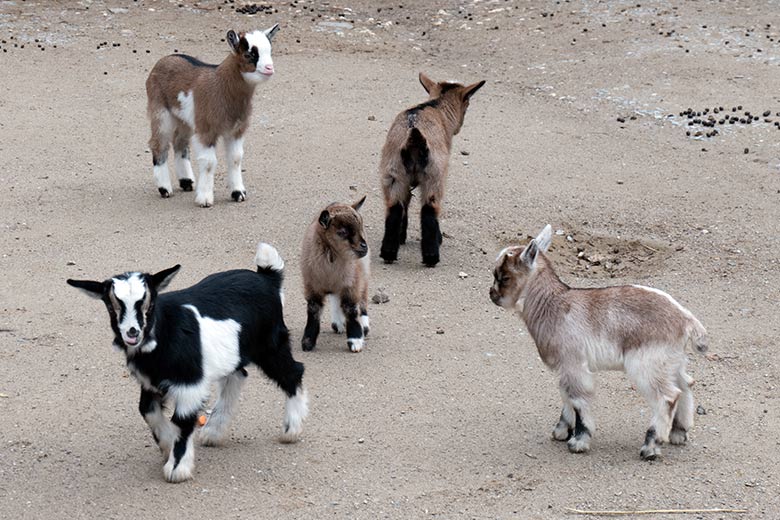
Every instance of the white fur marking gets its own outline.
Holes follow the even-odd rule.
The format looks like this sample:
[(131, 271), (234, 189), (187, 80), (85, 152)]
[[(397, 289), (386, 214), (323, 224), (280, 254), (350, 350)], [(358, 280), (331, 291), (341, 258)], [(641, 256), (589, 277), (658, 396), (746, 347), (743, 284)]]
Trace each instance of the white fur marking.
[(364, 346), (364, 338), (348, 338), (348, 344), (350, 351), (356, 353), (361, 352)]
[(288, 398), (285, 409), (285, 417), (283, 433), (281, 437), (281, 442), (294, 442), (298, 440), (302, 431), (302, 422), (308, 413), (308, 398), (306, 390), (299, 386), (295, 395)]
[(199, 323), (203, 369), (203, 378), (199, 383), (192, 385), (171, 385), (169, 393), (176, 402), (176, 411), (181, 416), (190, 415), (198, 411), (209, 394), (209, 382), (217, 380), (234, 372), (240, 363), (239, 344), (240, 324), (231, 319), (223, 320), (216, 320), (206, 317), (202, 317), (197, 309), (191, 305), (183, 305), (194, 314)]
[[(132, 348), (136, 345), (143, 342), (143, 332), (138, 320), (135, 307), (136, 303), (144, 298), (147, 288), (145, 283), (140, 273), (133, 273), (126, 279), (113, 279), (113, 290), (114, 296), (124, 304), (125, 310), (124, 315), (118, 325), (122, 339), (128, 347)], [(138, 332), (138, 336), (131, 339), (127, 332), (134, 327)]]
[(241, 166), (244, 153), (243, 150), (243, 137), (233, 139), (225, 137), (225, 143), (226, 159), (228, 171), (228, 186), (231, 193), (235, 191), (245, 192), (246, 190), (243, 183), (241, 170)]
[(259, 29), (250, 33), (244, 34), (250, 49), (253, 47), (257, 47), (259, 57), (256, 66), (255, 72), (247, 73), (242, 73), (243, 78), (249, 83), (256, 84), (267, 80), (272, 76), (261, 73), (267, 65), (273, 68), (273, 61), (271, 55), (271, 45), (265, 33)]
[(336, 332), (341, 333), (345, 331), (346, 318), (341, 307), (341, 303), (340, 299), (337, 295), (329, 294), (327, 297), (331, 313), (331, 324), (336, 327)]
[(213, 205), (214, 199), (214, 175), (217, 164), (216, 147), (205, 147), (196, 134), (192, 139), (193, 151), (198, 162), (200, 173), (196, 189), (196, 204), (205, 207), (209, 207)]
[(186, 94), (182, 91), (177, 94), (177, 99), (179, 102), (179, 108), (174, 108), (173, 111), (174, 115), (186, 123), (189, 127), (194, 129), (195, 125), (195, 110), (194, 95), (193, 91), (186, 92)]
[(370, 330), (370, 323), (369, 316), (367, 315), (362, 315), (359, 317), (359, 321), (364, 331), (364, 335), (366, 333)]
[(175, 458), (172, 450), (163, 469), (165, 478), (168, 482), (175, 483), (187, 480), (192, 477), (192, 471), (194, 467), (194, 458), (193, 437), (191, 434), (187, 441), (185, 454), (182, 457), (178, 464), (174, 469)]
[(284, 268), (284, 262), (277, 249), (269, 244), (262, 242), (260, 242), (257, 247), (255, 259), (255, 264), (259, 267), (264, 269), (269, 268), (275, 271), (282, 271)]
[(200, 440), (203, 445), (211, 446), (220, 444), (223, 440), (233, 416), (237, 410), (241, 389), (246, 378), (238, 372), (233, 372), (231, 375), (227, 376), (218, 382), (217, 400), (213, 410), (206, 424), (200, 431)]

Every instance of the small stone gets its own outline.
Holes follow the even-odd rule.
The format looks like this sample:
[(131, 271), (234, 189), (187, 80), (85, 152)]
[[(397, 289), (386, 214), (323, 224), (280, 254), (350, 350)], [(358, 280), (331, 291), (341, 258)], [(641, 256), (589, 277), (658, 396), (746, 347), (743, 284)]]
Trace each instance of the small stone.
[(68, 266), (74, 266), (77, 264), (73, 261), (69, 261), (65, 264)]
[(352, 191), (357, 191), (357, 185), (349, 185), (349, 190)]
[(470, 152), (465, 150), (461, 150), (460, 154), (466, 156), (470, 155)]
[(361, 444), (365, 442), (364, 438), (359, 438), (357, 442)]
[(370, 121), (376, 121), (376, 117), (373, 115), (369, 115), (367, 119)]
[(462, 271), (458, 273), (458, 277), (461, 279), (464, 279), (468, 277), (468, 274)]
[(744, 150), (744, 154), (748, 154), (749, 152), (749, 148), (746, 147)]
[(383, 289), (380, 288), (372, 297), (372, 302), (376, 304), (380, 304), (387, 303), (389, 300), (389, 296), (385, 293)]
[(698, 405), (696, 411), (698, 415), (706, 415), (707, 413), (707, 412), (703, 406), (699, 405)]
[(441, 335), (444, 334), (444, 329), (440, 327), (436, 329), (436, 334), (437, 334)]

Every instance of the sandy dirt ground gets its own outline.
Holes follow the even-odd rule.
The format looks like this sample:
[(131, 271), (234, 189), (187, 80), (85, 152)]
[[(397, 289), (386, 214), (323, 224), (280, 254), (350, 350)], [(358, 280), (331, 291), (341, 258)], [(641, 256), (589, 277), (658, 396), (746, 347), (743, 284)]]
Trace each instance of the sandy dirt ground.
[[(563, 518), (569, 508), (604, 510), (732, 508), (749, 511), (738, 518), (780, 518), (778, 387), (780, 167), (780, 3), (766, 2), (632, 0), (628, 1), (267, 1), (253, 15), (235, 11), (247, 4), (214, 1), (58, 2), (4, 0), (0, 2), (0, 390), (0, 518)], [(102, 279), (126, 270), (157, 270), (183, 263), (172, 288), (184, 288), (210, 273), (230, 268), (250, 268), (259, 239), (273, 243), (286, 259), (286, 317), (296, 358), (304, 362), (312, 409), (300, 444), (279, 444), (284, 396), (259, 373), (251, 373), (225, 447), (197, 449), (194, 480), (176, 485), (164, 483), (161, 457), (137, 409), (138, 386), (112, 347), (106, 310), (65, 284), (66, 277)], [(550, 437), (560, 406), (554, 374), (545, 369), (519, 319), (488, 301), (492, 262), (499, 249), (537, 232), (548, 222), (557, 232), (552, 253), (564, 281), (578, 287), (637, 282), (666, 290), (694, 312), (710, 331), (712, 356), (690, 355), (699, 413), (687, 447), (665, 447), (662, 460), (642, 463), (638, 454), (651, 411), (620, 372), (599, 375), (592, 452), (575, 456)], [(196, 208), (192, 192), (161, 200), (152, 178), (144, 81), (157, 58), (179, 50), (216, 63), (227, 54), (225, 31), (268, 27), (277, 22), (283, 27), (274, 41), (275, 77), (259, 89), (245, 151), (247, 202), (231, 202), (221, 157), (214, 208)], [(416, 76), (423, 70), (435, 79), (488, 80), (475, 97), (454, 145), (444, 209), (442, 262), (433, 270), (420, 265), (417, 208), (398, 263), (385, 267), (378, 256), (385, 215), (377, 172), (380, 147), (394, 114), (426, 98)], [(305, 314), (298, 260), (303, 230), (327, 202), (356, 200), (362, 194), (373, 267), (371, 295), (383, 288), (390, 301), (369, 307), (373, 327), (364, 353), (350, 354), (344, 337), (325, 330), (314, 353), (299, 349)], [(685, 518), (736, 518), (725, 514), (688, 514)], [(700, 124), (717, 108), (715, 127)]]

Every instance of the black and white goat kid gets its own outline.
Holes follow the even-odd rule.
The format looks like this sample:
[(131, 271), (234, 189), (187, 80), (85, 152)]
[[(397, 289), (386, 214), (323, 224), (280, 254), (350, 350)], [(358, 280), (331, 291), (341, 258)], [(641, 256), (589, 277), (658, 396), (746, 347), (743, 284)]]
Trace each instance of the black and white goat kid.
[[(139, 408), (165, 458), (164, 476), (170, 483), (191, 479), (194, 462), (193, 434), (201, 410), (209, 396), (211, 383), (217, 383), (217, 399), (210, 417), (199, 433), (203, 445), (217, 445), (224, 437), (237, 406), (241, 387), (247, 375), (246, 366), (253, 362), (288, 395), (282, 438), (283, 442), (296, 442), (302, 430), (302, 421), (307, 413), (307, 397), (302, 385), (303, 364), (294, 360), (291, 353), (288, 330), (283, 319), (283, 260), (271, 245), (260, 243), (256, 255), (257, 271), (233, 270), (210, 275), (195, 285), (186, 289), (160, 294), (180, 268), (179, 264), (156, 274), (129, 272), (103, 281), (67, 280), (69, 284), (104, 302), (108, 310), (114, 335), (114, 345), (126, 355), (128, 369), (142, 386)], [(167, 402), (175, 406), (171, 421), (163, 414), (163, 407)]]

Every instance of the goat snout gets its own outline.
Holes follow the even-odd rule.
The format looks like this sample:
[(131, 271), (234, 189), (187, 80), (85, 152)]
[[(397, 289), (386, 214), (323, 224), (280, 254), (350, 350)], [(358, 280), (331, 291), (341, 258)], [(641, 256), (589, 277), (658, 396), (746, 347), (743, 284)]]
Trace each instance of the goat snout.
[(496, 305), (500, 305), (500, 301), (501, 297), (499, 293), (495, 288), (496, 287), (491, 287), (489, 293), (491, 301)]
[(272, 63), (268, 63), (270, 64), (266, 64), (260, 69), (260, 73), (265, 75), (270, 76), (274, 74), (274, 67)]
[(139, 340), (140, 332), (136, 327), (131, 327), (123, 334), (123, 339), (127, 345), (136, 345)]
[(365, 241), (361, 241), (357, 249), (355, 249), (355, 253), (359, 259), (365, 257), (368, 252), (368, 246)]

